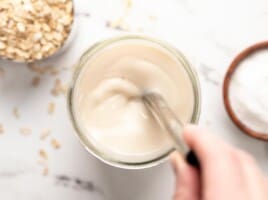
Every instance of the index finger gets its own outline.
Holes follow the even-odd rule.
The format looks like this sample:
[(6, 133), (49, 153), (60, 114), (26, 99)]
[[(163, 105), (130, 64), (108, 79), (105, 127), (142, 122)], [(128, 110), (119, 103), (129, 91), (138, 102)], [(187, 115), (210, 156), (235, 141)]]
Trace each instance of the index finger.
[(194, 125), (188, 125), (184, 130), (183, 135), (186, 142), (195, 153), (200, 161), (201, 165), (207, 162), (213, 161), (215, 159), (219, 158), (219, 156), (224, 156), (223, 154), (227, 153), (230, 151), (231, 147), (215, 136), (207, 131), (201, 128)]

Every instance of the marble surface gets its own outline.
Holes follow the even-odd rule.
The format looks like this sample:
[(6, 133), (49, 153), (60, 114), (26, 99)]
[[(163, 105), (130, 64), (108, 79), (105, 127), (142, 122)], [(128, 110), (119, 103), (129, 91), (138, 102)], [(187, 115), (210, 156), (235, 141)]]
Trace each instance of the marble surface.
[[(255, 140), (246, 136), (235, 127), (228, 117), (224, 109), (221, 90), (224, 75), (229, 64), (236, 54), (244, 48), (256, 42), (267, 39), (268, 31), (268, 0), (204, 0), (200, 1), (190, 0), (149, 0), (143, 1), (133, 0), (131, 7), (126, 8), (126, 1), (116, 0), (75, 0), (76, 6), (76, 19), (77, 31), (73, 43), (65, 53), (57, 57), (40, 63), (41, 66), (53, 65), (61, 72), (57, 75), (43, 74), (39, 87), (33, 87), (30, 82), (37, 74), (30, 70), (26, 65), (16, 64), (0, 60), (1, 75), (0, 80), (0, 122), (4, 127), (4, 133), (0, 135), (0, 195), (3, 200), (61, 200), (87, 199), (102, 200), (156, 200), (171, 199), (174, 186), (174, 178), (169, 163), (150, 169), (138, 171), (122, 170), (105, 165), (87, 153), (81, 146), (75, 137), (68, 115), (65, 95), (61, 95), (57, 97), (53, 96), (50, 92), (56, 79), (60, 79), (64, 85), (69, 83), (72, 73), (71, 69), (83, 51), (95, 42), (104, 38), (132, 32), (139, 32), (167, 41), (182, 51), (191, 62), (199, 74), (202, 90), (202, 110), (200, 124), (209, 128), (225, 140), (253, 154), (266, 174), (268, 174), (268, 147), (267, 143)], [(51, 129), (51, 135), (45, 140), (40, 140), (40, 135), (43, 129)], [(55, 138), (61, 143), (61, 149), (55, 150), (50, 143), (51, 138)], [(49, 102), (55, 102), (55, 111), (54, 115), (48, 115), (47, 110)], [(40, 149), (44, 149), (48, 157), (47, 161), (40, 163), (41, 158), (39, 154)], [(31, 128), (32, 132), (28, 137), (20, 133), (20, 128)], [(16, 120), (13, 111), (17, 107), (21, 118)], [(108, 27), (115, 26), (116, 21), (121, 18), (120, 27)], [(48, 166), (48, 174), (44, 176), (44, 171)]]

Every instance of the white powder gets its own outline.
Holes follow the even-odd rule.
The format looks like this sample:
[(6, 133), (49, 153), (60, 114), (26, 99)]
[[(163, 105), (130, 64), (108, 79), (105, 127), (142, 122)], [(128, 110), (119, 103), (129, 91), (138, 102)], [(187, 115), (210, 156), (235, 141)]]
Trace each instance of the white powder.
[(249, 128), (255, 131), (264, 133), (268, 133), (268, 50), (262, 50), (245, 59), (238, 67), (233, 76), (230, 85), (230, 102), (233, 109), (238, 118)]

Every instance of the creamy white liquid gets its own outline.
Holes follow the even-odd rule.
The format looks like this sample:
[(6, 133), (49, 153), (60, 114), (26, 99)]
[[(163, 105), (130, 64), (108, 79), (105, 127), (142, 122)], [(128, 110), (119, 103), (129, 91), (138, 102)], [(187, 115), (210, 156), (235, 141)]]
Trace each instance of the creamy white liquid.
[(75, 85), (73, 98), (75, 115), (85, 137), (100, 153), (111, 159), (118, 161), (132, 163), (150, 161), (166, 154), (172, 147), (172, 143), (169, 139), (168, 134), (163, 131), (148, 111), (139, 97), (146, 91), (152, 91), (160, 93), (165, 99), (177, 115), (180, 120), (186, 123), (190, 121), (193, 112), (194, 102), (194, 96), (192, 84), (187, 73), (176, 57), (159, 45), (152, 42), (135, 39), (117, 42), (102, 49), (87, 62), (85, 67), (81, 72)]

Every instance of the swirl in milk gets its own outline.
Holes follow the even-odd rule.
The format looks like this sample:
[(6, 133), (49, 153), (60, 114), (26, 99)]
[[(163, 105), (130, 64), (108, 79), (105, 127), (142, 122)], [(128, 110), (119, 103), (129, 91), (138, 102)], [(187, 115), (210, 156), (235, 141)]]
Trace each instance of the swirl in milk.
[(170, 106), (181, 120), (186, 123), (190, 121), (193, 112), (194, 102), (194, 93), (190, 78), (182, 65), (173, 54), (159, 45), (149, 42), (136, 40), (118, 42), (102, 49), (90, 59), (80, 73), (74, 89), (74, 104), (75, 116), (77, 119), (85, 137), (100, 153), (111, 159), (122, 162), (133, 163), (138, 163), (152, 160), (164, 155), (171, 150), (172, 144), (167, 134), (157, 123), (152, 115), (148, 111), (139, 97), (146, 91), (152, 91), (157, 92), (163, 96)]

